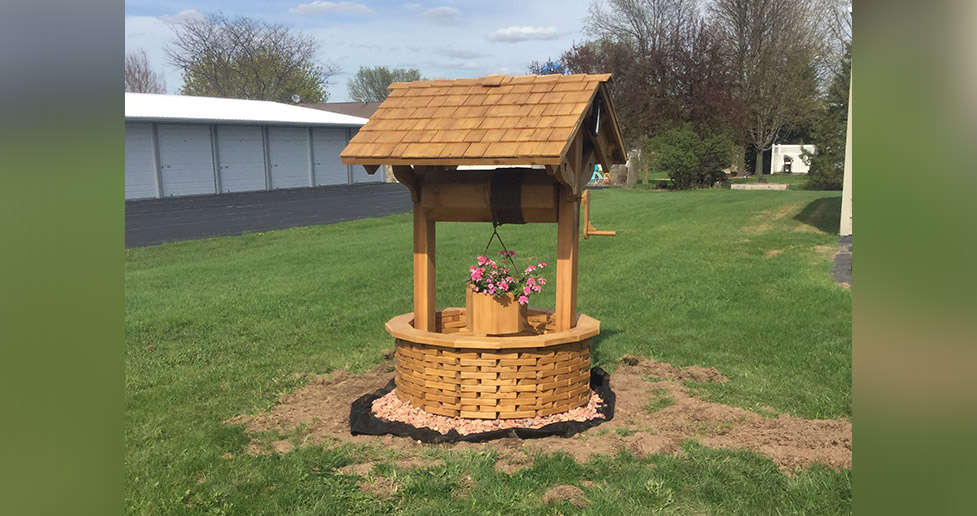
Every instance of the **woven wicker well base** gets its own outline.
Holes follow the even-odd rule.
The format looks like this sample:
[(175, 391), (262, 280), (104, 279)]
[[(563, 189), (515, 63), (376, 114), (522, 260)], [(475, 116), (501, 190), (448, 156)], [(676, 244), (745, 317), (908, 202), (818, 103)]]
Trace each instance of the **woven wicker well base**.
[(585, 405), (590, 397), (590, 341), (599, 331), (599, 322), (582, 314), (575, 329), (565, 332), (553, 332), (552, 312), (531, 309), (529, 315), (531, 330), (511, 336), (474, 337), (464, 327), (464, 309), (452, 308), (439, 312), (437, 332), (423, 332), (413, 328), (410, 314), (391, 319), (386, 328), (396, 339), (396, 393), (401, 400), (431, 413), (451, 417), (490, 419), (506, 419), (545, 416), (563, 412)]

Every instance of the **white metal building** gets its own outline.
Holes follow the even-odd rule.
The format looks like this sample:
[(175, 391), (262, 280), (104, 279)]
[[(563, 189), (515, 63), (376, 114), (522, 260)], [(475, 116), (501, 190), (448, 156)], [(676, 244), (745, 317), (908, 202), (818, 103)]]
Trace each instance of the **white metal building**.
[(341, 163), (339, 154), (367, 119), (319, 110), (272, 102), (204, 97), (125, 93), (125, 199), (135, 199), (279, 189), (383, 181), (383, 174), (368, 175), (362, 167), (347, 166)]
[(809, 172), (809, 167), (802, 158), (802, 150), (806, 150), (812, 154), (815, 150), (815, 145), (801, 145), (797, 144), (791, 145), (783, 144), (785, 145), (775, 144), (771, 150), (771, 173), (783, 173), (785, 161), (783, 157), (787, 156), (792, 160), (791, 165), (791, 173), (801, 173), (805, 174)]

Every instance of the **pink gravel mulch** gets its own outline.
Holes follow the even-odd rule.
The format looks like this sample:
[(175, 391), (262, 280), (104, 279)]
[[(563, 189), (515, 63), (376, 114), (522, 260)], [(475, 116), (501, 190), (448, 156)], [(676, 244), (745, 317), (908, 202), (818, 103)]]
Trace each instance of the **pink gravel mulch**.
[(589, 402), (584, 406), (559, 414), (529, 418), (507, 419), (472, 419), (447, 417), (429, 413), (401, 401), (396, 395), (394, 390), (381, 397), (373, 401), (372, 410), (374, 415), (384, 420), (402, 422), (417, 428), (429, 428), (444, 435), (453, 429), (462, 435), (514, 428), (527, 428), (538, 429), (552, 423), (571, 421), (583, 422), (605, 417), (597, 411), (604, 401), (593, 390)]

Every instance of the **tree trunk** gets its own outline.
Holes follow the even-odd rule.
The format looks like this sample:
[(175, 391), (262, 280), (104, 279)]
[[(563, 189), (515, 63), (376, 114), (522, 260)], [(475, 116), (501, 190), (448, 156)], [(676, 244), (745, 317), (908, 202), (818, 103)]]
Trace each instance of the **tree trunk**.
[(747, 175), (745, 168), (746, 158), (746, 154), (748, 150), (748, 147), (744, 147), (736, 154), (739, 154), (735, 163), (736, 169), (737, 174), (742, 177)]
[(763, 157), (764, 151), (758, 147), (756, 150), (755, 170), (754, 172), (758, 179), (761, 177), (763, 172)]
[(649, 167), (645, 165), (642, 162), (643, 170), (643, 179), (642, 183), (645, 185), (649, 184), (648, 183), (649, 177)]

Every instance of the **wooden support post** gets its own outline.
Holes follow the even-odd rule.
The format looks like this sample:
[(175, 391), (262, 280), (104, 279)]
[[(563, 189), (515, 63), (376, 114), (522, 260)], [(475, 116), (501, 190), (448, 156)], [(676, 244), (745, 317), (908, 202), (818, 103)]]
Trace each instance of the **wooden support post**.
[(415, 202), (413, 215), (414, 235), (414, 327), (419, 330), (432, 332), (436, 331), (435, 318), (435, 267), (436, 243), (435, 222), (428, 221), (419, 202)]
[(569, 187), (563, 185), (559, 197), (558, 245), (557, 253), (556, 304), (555, 310), (556, 331), (566, 331), (575, 327), (577, 320), (577, 310), (576, 305), (579, 231), (579, 203)]

